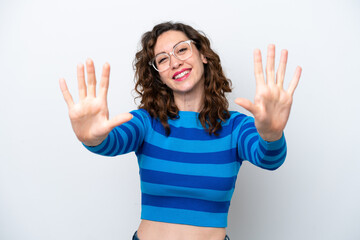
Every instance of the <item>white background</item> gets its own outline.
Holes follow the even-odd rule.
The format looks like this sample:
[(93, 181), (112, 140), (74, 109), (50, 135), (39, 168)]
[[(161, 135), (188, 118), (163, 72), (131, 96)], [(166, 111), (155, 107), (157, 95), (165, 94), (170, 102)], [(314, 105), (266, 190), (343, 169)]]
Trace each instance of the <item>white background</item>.
[(111, 116), (137, 108), (133, 99), (134, 75), (132, 64), (142, 34), (164, 20), (181, 21), (205, 32), (211, 40), (213, 49), (220, 55), (226, 75), (233, 81), (234, 92), (228, 96), (232, 110), (245, 111), (232, 102), (237, 97), (246, 97), (252, 100), (255, 93), (252, 52), (259, 47), (264, 54), (269, 43), (276, 44), (277, 64), (281, 49), (289, 49), (286, 83), (290, 81), (298, 64), (304, 69), (296, 91), (291, 116), (285, 131), (288, 144), (288, 158), (281, 168), (271, 173), (245, 162), (239, 172), (235, 194), (230, 207), (228, 233), (232, 240), (299, 239), (360, 240), (360, 185), (359, 132), (360, 6), (359, 0), (289, 1), (285, 0), (221, 1), (125, 1), (106, 0), (101, 2), (63, 0), (59, 1), (22, 1), (0, 0), (0, 232), (0, 240), (49, 240), (130, 239), (140, 221), (140, 191), (137, 161), (133, 153), (113, 158), (102, 157), (88, 152), (77, 140), (71, 129), (66, 106), (58, 86), (58, 79), (64, 76), (74, 97), (77, 101), (76, 64), (90, 57), (94, 60), (98, 76), (103, 64), (108, 61), (112, 68), (108, 100)]

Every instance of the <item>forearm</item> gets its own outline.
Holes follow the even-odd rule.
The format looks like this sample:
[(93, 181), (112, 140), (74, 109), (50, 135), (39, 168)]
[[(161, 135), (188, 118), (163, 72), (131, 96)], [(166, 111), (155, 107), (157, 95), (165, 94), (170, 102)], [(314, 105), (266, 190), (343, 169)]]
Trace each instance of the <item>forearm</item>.
[(115, 156), (119, 154), (116, 154), (115, 149), (117, 149), (120, 144), (118, 143), (120, 139), (116, 139), (116, 136), (113, 128), (112, 132), (110, 132), (106, 139), (102, 141), (99, 145), (93, 146), (86, 145), (84, 142), (83, 145), (90, 151), (97, 154), (105, 156)]
[(266, 141), (259, 136), (259, 141), (258, 139), (257, 145), (253, 152), (252, 151), (251, 161), (255, 161), (253, 163), (262, 168), (270, 170), (274, 170), (280, 167), (284, 162), (286, 157), (287, 151), (286, 141), (283, 133), (280, 138), (280, 139), (271, 142), (267, 141)]
[(133, 112), (134, 118), (128, 122), (125, 123), (119, 126), (114, 128), (109, 134), (106, 139), (103, 140), (99, 145), (95, 146), (90, 146), (83, 144), (88, 150), (94, 153), (105, 156), (114, 156), (127, 153), (132, 151), (136, 151), (139, 146), (143, 140), (144, 136), (144, 129), (142, 121), (140, 116)]
[(240, 158), (249, 161), (255, 165), (268, 170), (274, 170), (281, 166), (285, 160), (286, 154), (286, 143), (284, 135), (281, 131), (280, 137), (275, 141), (268, 141), (264, 140), (258, 132), (255, 126), (253, 118), (249, 118), (245, 119), (240, 130), (240, 135), (238, 139), (238, 150)]

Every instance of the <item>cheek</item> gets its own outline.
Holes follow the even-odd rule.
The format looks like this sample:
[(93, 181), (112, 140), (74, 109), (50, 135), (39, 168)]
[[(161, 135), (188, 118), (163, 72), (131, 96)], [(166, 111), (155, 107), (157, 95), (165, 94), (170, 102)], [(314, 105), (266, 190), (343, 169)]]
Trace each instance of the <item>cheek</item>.
[(204, 67), (205, 67), (203, 63), (201, 61), (198, 66), (199, 72), (202, 76), (204, 73)]

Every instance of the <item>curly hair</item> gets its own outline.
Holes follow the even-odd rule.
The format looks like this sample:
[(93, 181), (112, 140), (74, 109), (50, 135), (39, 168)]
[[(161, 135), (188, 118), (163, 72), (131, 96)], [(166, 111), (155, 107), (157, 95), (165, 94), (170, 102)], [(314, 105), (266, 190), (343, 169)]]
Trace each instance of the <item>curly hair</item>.
[(154, 26), (153, 30), (147, 32), (142, 35), (141, 44), (141, 49), (136, 53), (134, 61), (135, 75), (135, 91), (140, 95), (136, 98), (141, 98), (141, 100), (139, 108), (147, 110), (150, 116), (159, 119), (165, 129), (167, 135), (170, 135), (170, 127), (168, 123), (168, 118), (173, 119), (177, 119), (179, 110), (175, 103), (172, 90), (161, 81), (159, 73), (151, 66), (150, 67), (149, 62), (154, 56), (154, 48), (158, 37), (163, 33), (172, 30), (183, 32), (187, 37), (195, 42), (195, 46), (199, 51), (207, 60), (207, 64), (204, 64), (204, 103), (198, 117), (203, 127), (210, 135), (213, 134), (217, 136), (222, 127), (221, 123), (226, 121), (230, 116), (228, 109), (229, 104), (225, 96), (225, 92), (231, 92), (231, 81), (224, 76), (219, 56), (211, 49), (209, 40), (203, 32), (195, 30), (191, 26), (181, 23), (165, 22)]

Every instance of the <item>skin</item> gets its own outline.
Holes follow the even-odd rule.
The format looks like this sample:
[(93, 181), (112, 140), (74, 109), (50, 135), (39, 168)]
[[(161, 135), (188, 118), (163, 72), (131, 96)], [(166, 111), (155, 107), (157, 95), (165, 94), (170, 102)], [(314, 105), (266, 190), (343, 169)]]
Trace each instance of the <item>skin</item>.
[[(274, 141), (280, 138), (288, 120), (293, 99), (293, 95), (299, 81), (302, 69), (298, 66), (287, 90), (283, 88), (288, 52), (282, 49), (278, 70), (275, 76), (275, 46), (271, 43), (268, 47), (266, 70), (266, 80), (263, 71), (260, 49), (254, 49), (254, 65), (256, 85), (256, 92), (254, 101), (238, 97), (235, 102), (253, 114), (256, 127), (262, 138), (268, 141)], [(109, 81), (110, 67), (108, 63), (104, 64), (98, 94), (96, 94), (96, 81), (93, 61), (89, 58), (86, 62), (86, 69), (88, 78), (86, 84), (83, 64), (78, 64), (77, 71), (78, 86), (80, 99), (78, 103), (74, 102), (64, 79), (60, 79), (60, 87), (65, 100), (68, 106), (69, 114), (73, 130), (80, 141), (89, 146), (96, 146), (102, 142), (113, 128), (126, 122), (132, 118), (131, 113), (124, 113), (110, 119), (107, 103), (107, 96)], [(204, 88), (204, 81), (203, 76), (204, 66), (207, 62), (203, 55), (193, 45), (193, 54), (191, 58), (181, 61), (172, 56), (170, 68), (160, 74), (161, 81), (173, 90), (176, 103), (180, 111), (200, 111), (203, 104)], [(141, 240), (157, 240), (161, 239), (184, 240), (223, 240), (226, 234), (226, 228), (201, 227), (186, 225), (142, 220), (138, 229), (138, 235)], [(162, 52), (170, 53), (177, 42), (189, 39), (182, 32), (168, 31), (159, 36), (154, 50), (156, 54)], [(191, 74), (184, 81), (178, 82), (172, 79), (174, 73), (185, 68), (191, 68)]]

